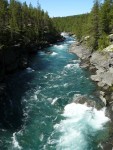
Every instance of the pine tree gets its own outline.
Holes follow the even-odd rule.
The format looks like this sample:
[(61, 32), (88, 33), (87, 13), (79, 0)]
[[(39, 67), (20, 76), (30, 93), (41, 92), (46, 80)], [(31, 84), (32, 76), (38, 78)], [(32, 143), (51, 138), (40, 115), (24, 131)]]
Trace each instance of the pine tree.
[(1, 0), (0, 3), (0, 45), (2, 45), (6, 44), (7, 38), (7, 30), (6, 32), (8, 25), (8, 12), (7, 14), (8, 10), (8, 1), (6, 0)]
[(112, 2), (113, 4), (112, 0), (105, 0), (101, 7), (100, 14), (100, 34), (107, 33), (105, 34), (109, 34), (111, 29), (110, 28), (111, 17), (110, 14), (112, 7)]
[(91, 37), (90, 40), (91, 38), (90, 43), (90, 44), (92, 48), (92, 50), (97, 50), (98, 49), (98, 45), (99, 33), (99, 7), (100, 9), (99, 1), (97, 0), (95, 0), (94, 3), (90, 16), (90, 31), (89, 29)]
[(9, 22), (11, 34), (11, 40), (14, 40), (15, 36), (15, 34), (19, 29), (17, 21), (17, 12), (18, 14), (16, 6), (16, 1), (14, 0), (10, 0), (9, 11), (10, 19), (9, 17)]

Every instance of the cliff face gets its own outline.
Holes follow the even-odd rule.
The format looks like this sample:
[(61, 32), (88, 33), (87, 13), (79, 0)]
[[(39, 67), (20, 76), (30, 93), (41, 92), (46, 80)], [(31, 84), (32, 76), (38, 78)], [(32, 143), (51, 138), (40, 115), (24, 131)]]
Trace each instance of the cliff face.
[(75, 43), (74, 46), (73, 44), (70, 51), (75, 53), (80, 57), (82, 61), (81, 63), (81, 67), (88, 68), (92, 71), (91, 79), (96, 82), (99, 88), (102, 92), (100, 92), (100, 97), (105, 104), (106, 106), (108, 103), (112, 103), (113, 99), (112, 86), (113, 88), (113, 64), (112, 66), (113, 58), (113, 52), (111, 51), (101, 51), (103, 52), (98, 51), (91, 53), (91, 51), (84, 47)]

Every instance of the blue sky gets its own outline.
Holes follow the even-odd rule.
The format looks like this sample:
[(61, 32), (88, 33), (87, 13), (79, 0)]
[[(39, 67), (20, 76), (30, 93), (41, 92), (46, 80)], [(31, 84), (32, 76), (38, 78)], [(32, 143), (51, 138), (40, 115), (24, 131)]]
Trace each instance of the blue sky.
[[(90, 12), (91, 9), (93, 5), (93, 1), (95, 0), (39, 0), (40, 5), (41, 3), (41, 8), (48, 12), (51, 17), (62, 16), (67, 16), (80, 14)], [(27, 0), (26, 1), (28, 5), (31, 1), (31, 3), (33, 6), (37, 6), (37, 0)], [(19, 1), (24, 2), (25, 0), (21, 0)]]

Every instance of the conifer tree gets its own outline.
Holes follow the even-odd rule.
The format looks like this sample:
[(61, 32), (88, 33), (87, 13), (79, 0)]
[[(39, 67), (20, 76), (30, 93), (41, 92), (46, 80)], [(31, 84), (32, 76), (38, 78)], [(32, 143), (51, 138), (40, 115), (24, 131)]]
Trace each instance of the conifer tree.
[(6, 35), (7, 37), (6, 32), (7, 32), (6, 29), (8, 25), (8, 1), (6, 0), (0, 0), (0, 45), (1, 45), (5, 44), (7, 40), (6, 39)]
[(9, 17), (9, 22), (11, 34), (11, 39), (14, 40), (15, 34), (19, 29), (18, 27), (17, 18), (17, 12), (18, 14), (17, 9), (16, 1), (14, 0), (10, 0), (9, 11), (10, 19)]
[(94, 3), (93, 7), (91, 11), (90, 18), (90, 33), (91, 37), (90, 40), (91, 38), (90, 42), (92, 49), (93, 50), (97, 50), (98, 49), (98, 45), (99, 33), (99, 7), (100, 9), (99, 1), (97, 0), (95, 0)]
[(105, 34), (103, 33), (109, 34), (111, 29), (110, 28), (111, 16), (110, 12), (111, 14), (112, 4), (113, 3), (112, 0), (105, 0), (101, 7), (100, 14), (100, 34)]

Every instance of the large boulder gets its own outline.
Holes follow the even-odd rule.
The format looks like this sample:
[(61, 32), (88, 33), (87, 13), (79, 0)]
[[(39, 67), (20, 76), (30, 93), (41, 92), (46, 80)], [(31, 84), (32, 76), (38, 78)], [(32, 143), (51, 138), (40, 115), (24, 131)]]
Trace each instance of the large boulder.
[(113, 85), (113, 73), (110, 72), (110, 71), (106, 71), (108, 72), (99, 73), (95, 75), (91, 75), (91, 79), (94, 81), (95, 81), (100, 83), (97, 85), (102, 87), (106, 85), (111, 86)]
[(109, 68), (108, 55), (109, 54), (104, 53), (104, 54), (99, 52), (95, 52), (92, 54), (92, 58), (91, 56), (90, 61), (91, 65), (95, 66), (97, 69), (103, 68), (104, 69), (108, 69)]
[(75, 95), (75, 98), (73, 100), (76, 104), (80, 103), (78, 104), (84, 104), (88, 106), (88, 107), (92, 107), (95, 108), (96, 106), (97, 109), (101, 109), (104, 105), (104, 103), (102, 101), (98, 100), (99, 101), (94, 101), (94, 100), (87, 97), (88, 96), (83, 96), (80, 95), (76, 97)]
[(83, 46), (79, 44), (81, 43), (75, 42), (76, 43), (72, 44), (69, 51), (76, 54), (80, 59), (85, 60), (89, 60), (89, 59), (91, 55), (91, 52), (88, 48), (86, 51), (86, 48), (82, 47)]

